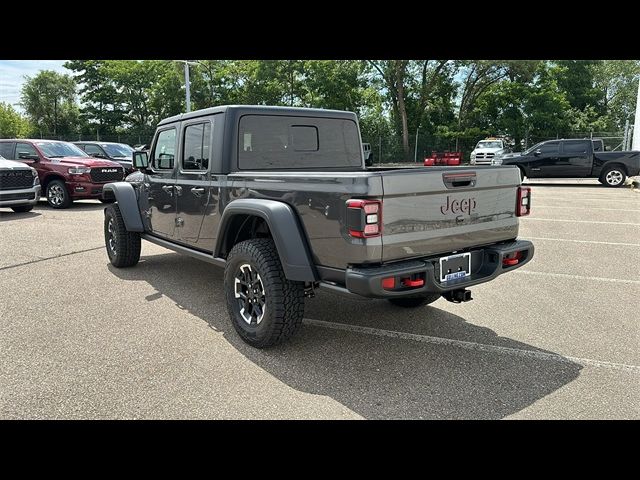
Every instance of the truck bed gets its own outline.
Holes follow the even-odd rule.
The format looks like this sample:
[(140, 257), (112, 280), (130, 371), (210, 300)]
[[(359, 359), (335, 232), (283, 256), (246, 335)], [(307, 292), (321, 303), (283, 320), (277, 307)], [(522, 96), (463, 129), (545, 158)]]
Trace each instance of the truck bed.
[[(287, 203), (296, 209), (307, 236), (316, 265), (329, 268), (344, 269), (351, 265), (379, 264), (461, 250), (516, 238), (518, 233), (518, 221), (515, 215), (516, 188), (520, 183), (519, 171), (514, 167), (444, 167), (392, 168), (387, 167), (353, 171), (282, 171), (238, 172), (228, 176), (233, 198), (258, 198), (279, 200)], [(382, 200), (382, 236), (369, 238), (352, 238), (345, 229), (346, 201), (353, 198), (374, 198)], [(475, 180), (446, 183), (444, 178), (453, 175), (463, 174)]]

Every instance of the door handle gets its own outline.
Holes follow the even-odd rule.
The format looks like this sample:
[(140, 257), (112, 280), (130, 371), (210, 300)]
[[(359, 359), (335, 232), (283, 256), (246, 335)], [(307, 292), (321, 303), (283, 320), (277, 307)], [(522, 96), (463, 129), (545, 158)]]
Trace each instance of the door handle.
[(194, 196), (199, 197), (203, 194), (205, 193), (205, 188), (201, 187), (195, 187), (190, 190)]
[(164, 185), (166, 186), (162, 186), (162, 190), (167, 193), (171, 196), (173, 195), (173, 190), (174, 186), (172, 185)]

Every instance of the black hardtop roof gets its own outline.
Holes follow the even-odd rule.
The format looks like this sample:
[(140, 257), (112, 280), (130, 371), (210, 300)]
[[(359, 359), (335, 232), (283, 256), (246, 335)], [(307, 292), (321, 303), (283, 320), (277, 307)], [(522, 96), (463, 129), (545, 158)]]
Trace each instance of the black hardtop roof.
[(194, 111), (169, 117), (160, 121), (158, 125), (163, 125), (208, 115), (227, 112), (232, 110), (240, 115), (247, 114), (270, 114), (306, 116), (341, 118), (346, 118), (355, 120), (355, 113), (347, 111), (313, 108), (249, 105), (223, 105)]

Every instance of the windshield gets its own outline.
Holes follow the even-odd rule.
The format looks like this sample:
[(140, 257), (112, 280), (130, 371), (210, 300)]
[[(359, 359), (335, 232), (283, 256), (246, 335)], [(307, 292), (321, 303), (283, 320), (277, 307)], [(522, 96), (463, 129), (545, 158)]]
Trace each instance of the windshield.
[(37, 142), (38, 147), (40, 148), (46, 157), (50, 158), (73, 157), (88, 157), (89, 155), (73, 144), (64, 142)]
[(525, 155), (529, 154), (534, 151), (538, 149), (544, 142), (540, 142), (531, 147), (527, 150), (523, 152), (523, 155)]
[(498, 141), (481, 141), (477, 144), (476, 148), (501, 148), (503, 147), (502, 142)]
[(119, 158), (132, 158), (132, 153), (134, 149), (128, 145), (124, 144), (101, 144), (101, 146), (106, 152), (110, 157)]

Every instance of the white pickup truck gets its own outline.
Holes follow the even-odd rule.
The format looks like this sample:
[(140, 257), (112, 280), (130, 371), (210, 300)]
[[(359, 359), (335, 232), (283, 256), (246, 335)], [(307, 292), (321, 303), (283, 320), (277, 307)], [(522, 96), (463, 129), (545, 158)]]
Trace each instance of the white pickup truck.
[(470, 160), (470, 165), (501, 165), (501, 156), (510, 151), (504, 140), (496, 138), (490, 138), (479, 141), (475, 148), (471, 153)]

